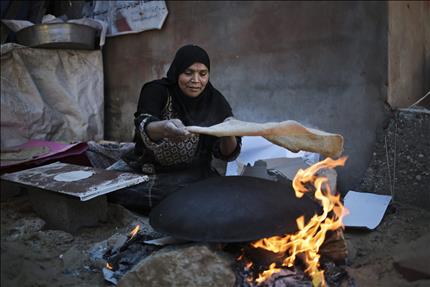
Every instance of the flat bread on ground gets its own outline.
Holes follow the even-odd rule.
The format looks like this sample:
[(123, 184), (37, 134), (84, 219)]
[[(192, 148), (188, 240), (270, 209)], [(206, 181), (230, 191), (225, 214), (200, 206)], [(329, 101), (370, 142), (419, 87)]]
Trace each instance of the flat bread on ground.
[(262, 136), (274, 144), (284, 147), (291, 151), (296, 152), (300, 150), (319, 153), (324, 156), (337, 158), (343, 153), (343, 137), (338, 134), (334, 134), (306, 127), (295, 121), (289, 120), (290, 121), (261, 123), (246, 122), (233, 119), (228, 121), (215, 125), (209, 127), (191, 126), (186, 127), (189, 132), (194, 133), (205, 134), (219, 137), (228, 136)]

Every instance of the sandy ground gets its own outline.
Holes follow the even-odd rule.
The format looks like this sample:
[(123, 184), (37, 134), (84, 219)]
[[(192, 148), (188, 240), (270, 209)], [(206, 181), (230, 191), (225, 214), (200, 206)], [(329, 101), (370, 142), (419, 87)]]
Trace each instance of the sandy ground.
[[(109, 221), (96, 227), (83, 229), (74, 235), (58, 230), (48, 230), (43, 227), (43, 222), (33, 211), (26, 195), (21, 195), (1, 201), (1, 286), (110, 286), (104, 280), (100, 270), (104, 262), (94, 263), (89, 260), (88, 251), (93, 245), (106, 239), (116, 233), (127, 234), (130, 230), (136, 217), (120, 207), (113, 205), (109, 206)], [(349, 250), (349, 254), (347, 270), (354, 279), (357, 286), (430, 286), (430, 280), (424, 281), (407, 282), (393, 267), (394, 255), (397, 250), (407, 247), (410, 242), (430, 232), (430, 213), (418, 208), (398, 204), (390, 206), (380, 226), (375, 231), (346, 230), (345, 234)]]

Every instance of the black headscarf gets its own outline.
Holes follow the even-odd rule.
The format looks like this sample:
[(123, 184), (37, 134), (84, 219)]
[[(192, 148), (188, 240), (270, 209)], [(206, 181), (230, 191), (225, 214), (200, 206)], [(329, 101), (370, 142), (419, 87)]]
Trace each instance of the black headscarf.
[(167, 78), (171, 83), (176, 83), (178, 78), (180, 74), (186, 70), (187, 68), (195, 63), (201, 63), (205, 65), (210, 72), (210, 62), (209, 57), (205, 50), (198, 46), (194, 45), (187, 45), (182, 47), (177, 51), (174, 59), (167, 73)]
[[(146, 84), (142, 87), (141, 100), (143, 97), (145, 86), (152, 84), (160, 85), (167, 87), (172, 98), (173, 104), (181, 119), (185, 125), (189, 125), (210, 126), (221, 122), (226, 118), (232, 116), (232, 111), (230, 106), (221, 93), (213, 87), (209, 80), (205, 88), (199, 96), (194, 98), (185, 95), (179, 87), (177, 81), (180, 74), (184, 72), (187, 68), (195, 63), (203, 63), (210, 71), (210, 60), (208, 55), (205, 50), (198, 46), (194, 45), (185, 45), (177, 51), (173, 61), (167, 72), (167, 76), (159, 80), (153, 81)], [(138, 111), (135, 115), (139, 113), (143, 105), (150, 105), (150, 103), (139, 100)]]

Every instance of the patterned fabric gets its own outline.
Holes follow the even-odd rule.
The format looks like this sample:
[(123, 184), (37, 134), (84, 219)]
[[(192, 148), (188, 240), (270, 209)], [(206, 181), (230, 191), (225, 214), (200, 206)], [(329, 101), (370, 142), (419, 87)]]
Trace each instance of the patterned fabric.
[[(186, 163), (191, 163), (194, 159), (198, 148), (199, 140), (199, 134), (194, 134), (182, 141), (176, 142), (169, 139), (162, 139), (156, 142), (152, 141), (147, 134), (145, 128), (148, 123), (152, 120), (152, 116), (148, 114), (141, 115), (142, 120), (139, 126), (139, 130), (144, 144), (149, 150), (153, 152), (156, 161), (163, 166), (169, 166)], [(166, 105), (162, 112), (162, 119), (167, 120), (179, 117), (174, 111), (171, 97), (169, 96)]]

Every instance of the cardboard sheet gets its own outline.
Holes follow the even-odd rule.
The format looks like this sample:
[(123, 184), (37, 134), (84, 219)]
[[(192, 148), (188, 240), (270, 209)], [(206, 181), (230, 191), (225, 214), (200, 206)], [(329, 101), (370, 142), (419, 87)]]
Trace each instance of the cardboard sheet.
[(69, 164), (65, 163), (56, 162), (51, 164), (21, 171), (13, 173), (7, 173), (1, 176), (1, 179), (44, 190), (51, 191), (78, 197), (81, 201), (85, 201), (107, 193), (144, 182), (149, 180), (147, 176), (130, 173), (113, 171)]
[(388, 195), (382, 195), (370, 193), (352, 191), (348, 191), (344, 199), (344, 206), (348, 209), (349, 213), (343, 218), (343, 222), (346, 227), (355, 227), (360, 228), (375, 229), (379, 225), (390, 202), (392, 197)]

